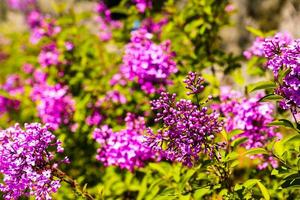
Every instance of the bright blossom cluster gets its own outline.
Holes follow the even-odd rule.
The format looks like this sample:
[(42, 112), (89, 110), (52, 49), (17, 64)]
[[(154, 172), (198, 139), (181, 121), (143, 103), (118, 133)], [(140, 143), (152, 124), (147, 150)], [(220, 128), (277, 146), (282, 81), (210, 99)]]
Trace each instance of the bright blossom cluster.
[[(273, 139), (276, 138), (281, 139), (281, 134), (276, 132), (274, 126), (268, 126), (274, 119), (272, 115), (274, 110), (273, 104), (265, 102), (258, 102), (262, 95), (257, 95), (256, 97), (244, 98), (240, 93), (236, 91), (232, 91), (229, 87), (222, 87), (220, 98), (222, 104), (218, 105), (220, 110), (225, 117), (225, 129), (229, 132), (235, 129), (239, 129), (244, 132), (234, 137), (234, 139), (244, 137), (248, 140), (241, 145), (248, 149), (262, 147), (266, 147), (264, 146)], [(275, 169), (278, 165), (276, 160), (271, 158), (267, 158), (266, 162), (261, 163), (258, 167), (260, 169), (267, 167), (269, 162)], [(263, 158), (261, 154), (260, 158)]]
[(33, 101), (37, 102), (37, 108), (39, 116), (43, 123), (48, 123), (54, 130), (58, 129), (60, 125), (64, 124), (65, 125), (69, 124), (73, 115), (75, 108), (75, 102), (72, 98), (68, 93), (68, 88), (65, 86), (60, 85), (62, 84), (58, 84), (51, 86), (46, 83), (43, 84), (35, 84), (32, 91), (31, 96)]
[(96, 10), (99, 15), (97, 18), (97, 22), (99, 23), (100, 27), (100, 31), (99, 36), (102, 41), (107, 41), (111, 39), (112, 37), (112, 30), (115, 29), (119, 28), (123, 25), (122, 24), (120, 21), (112, 19), (111, 12), (107, 7), (104, 2), (104, 1), (101, 0), (98, 4), (96, 8)]
[(161, 31), (163, 26), (167, 24), (168, 23), (168, 19), (166, 17), (156, 22), (153, 18), (147, 18), (142, 21), (141, 26), (142, 29), (146, 29), (147, 31), (147, 32), (155, 34), (159, 34)]
[(89, 110), (92, 110), (91, 114), (88, 116), (87, 117), (85, 121), (89, 126), (98, 125), (103, 121), (104, 117), (101, 113), (101, 110), (105, 110), (106, 109), (106, 105), (111, 105), (111, 103), (118, 104), (125, 104), (127, 100), (126, 101), (126, 97), (116, 90), (109, 90), (103, 98), (98, 99), (95, 105), (88, 105)]
[(51, 193), (55, 193), (60, 186), (60, 181), (54, 177), (54, 171), (60, 162), (68, 162), (67, 158), (59, 162), (54, 161), (55, 152), (48, 149), (51, 148), (56, 147), (56, 152), (63, 152), (60, 141), (56, 140), (55, 136), (50, 132), (48, 126), (43, 126), (38, 123), (33, 123), (31, 124), (25, 124), (25, 129), (22, 129), (18, 124), (5, 130), (0, 130), (0, 171), (3, 175), (3, 183), (0, 183), (0, 191), (4, 193), (3, 195), (4, 199), (9, 200), (13, 199), (17, 200), (22, 196), (35, 196), (37, 200), (47, 200), (51, 199)]
[(152, 8), (152, 0), (131, 0), (136, 4), (136, 8), (137, 8), (139, 12), (144, 13), (147, 8)]
[[(276, 94), (280, 95), (285, 98), (280, 102), (280, 106), (284, 109), (291, 109), (294, 114), (296, 113), (300, 106), (300, 39), (293, 39), (289, 34), (285, 33), (278, 33), (273, 37), (265, 38), (257, 38), (252, 47), (243, 53), (247, 58), (251, 58), (253, 55), (267, 58), (267, 67), (273, 71), (275, 79), (278, 85), (278, 87), (275, 91)], [(279, 77), (279, 72), (286, 72), (285, 76), (283, 77)], [(282, 80), (278, 79), (282, 78)]]
[(52, 37), (59, 33), (61, 31), (61, 27), (57, 25), (55, 20), (49, 17), (47, 17), (43, 16), (40, 12), (36, 11), (33, 11), (29, 13), (27, 17), (27, 22), (29, 26), (31, 29), (31, 34), (30, 41), (34, 44), (38, 43), (43, 37)]
[(18, 75), (14, 74), (9, 76), (8, 76), (5, 83), (1, 86), (0, 85), (0, 89), (8, 93), (9, 97), (10, 96), (12, 97), (10, 98), (0, 95), (0, 116), (3, 114), (12, 110), (18, 110), (20, 105), (20, 101), (16, 99), (14, 99), (14, 97), (23, 93), (24, 92), (24, 88), (23, 88), (21, 79)]
[[(295, 110), (300, 108), (300, 39), (293, 40), (291, 37), (284, 37), (280, 34), (276, 34), (273, 38), (266, 38), (264, 45), (264, 50), (265, 56), (268, 60), (267, 64), (268, 68), (272, 69), (275, 77), (279, 85), (275, 92), (285, 98), (280, 103), (281, 107), (285, 109), (292, 109), (293, 112), (298, 112)], [(281, 71), (285, 71), (288, 73), (283, 77), (282, 84), (278, 78), (278, 73)]]
[(166, 159), (173, 161), (181, 162), (185, 165), (192, 167), (195, 162), (199, 159), (199, 153), (205, 153), (212, 157), (216, 155), (215, 152), (219, 146), (212, 144), (216, 134), (220, 132), (222, 128), (222, 123), (218, 121), (219, 114), (215, 112), (209, 114), (207, 107), (199, 107), (188, 100), (182, 99), (176, 102), (176, 95), (162, 92), (160, 99), (152, 101), (152, 110), (157, 110), (158, 112), (155, 121), (163, 121), (163, 128), (156, 135), (149, 128), (149, 135), (147, 138), (147, 142), (153, 149), (162, 153)]
[[(174, 55), (170, 48), (170, 41), (166, 41), (160, 44), (155, 44), (151, 39), (153, 35), (149, 33), (144, 29), (139, 29), (132, 32), (131, 37), (131, 42), (126, 45), (125, 54), (123, 57), (123, 65), (121, 66), (120, 73), (127, 79), (132, 81), (137, 79), (137, 82), (146, 93), (154, 93), (158, 91), (163, 89), (165, 85), (172, 83), (168, 78), (172, 74), (177, 72), (176, 62), (172, 60)], [(118, 74), (113, 77), (113, 79), (121, 76)]]
[(59, 52), (55, 43), (51, 43), (46, 45), (42, 48), (42, 49), (38, 57), (39, 64), (44, 68), (47, 67), (51, 66), (55, 65), (54, 66), (59, 64)]
[(94, 130), (93, 137), (101, 146), (98, 150), (97, 159), (101, 162), (106, 166), (112, 166), (110, 165), (118, 166), (122, 169), (127, 169), (132, 171), (136, 168), (143, 167), (145, 162), (154, 160), (159, 159), (158, 154), (154, 152), (151, 148), (144, 144), (144, 138), (143, 134), (146, 130), (145, 122), (143, 117), (137, 117), (129, 112), (125, 119), (126, 124), (126, 128), (117, 132), (115, 132), (106, 125), (103, 126)]
[(7, 0), (7, 3), (10, 8), (13, 9), (26, 12), (35, 8), (37, 3), (36, 0)]

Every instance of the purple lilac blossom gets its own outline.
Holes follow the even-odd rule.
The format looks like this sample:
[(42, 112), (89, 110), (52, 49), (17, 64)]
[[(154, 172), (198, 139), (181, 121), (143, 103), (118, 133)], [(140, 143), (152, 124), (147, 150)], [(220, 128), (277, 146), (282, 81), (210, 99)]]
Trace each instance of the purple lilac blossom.
[[(280, 106), (284, 109), (291, 109), (294, 114), (297, 113), (297, 108), (300, 109), (300, 39), (292, 40), (291, 38), (284, 35), (280, 35), (276, 34), (273, 38), (266, 38), (264, 45), (265, 51), (265, 55), (268, 60), (268, 68), (272, 69), (276, 80), (279, 86), (275, 91), (278, 95), (280, 95), (285, 98), (280, 102)], [(282, 81), (278, 80), (278, 75), (280, 70), (288, 71)]]
[(134, 4), (135, 2), (136, 6), (136, 7), (140, 13), (143, 13), (147, 10), (145, 9), (152, 8), (152, 0), (132, 0)]
[(43, 123), (47, 123), (55, 130), (59, 128), (59, 126), (63, 124), (66, 125), (70, 124), (73, 114), (75, 110), (75, 102), (72, 98), (68, 93), (68, 87), (58, 84), (51, 86), (45, 83), (43, 84), (35, 84), (32, 91), (31, 96), (32, 100), (37, 103), (37, 108), (39, 116)]
[(200, 153), (204, 153), (208, 155), (212, 158), (215, 156), (219, 157), (216, 152), (218, 150), (219, 146), (213, 143), (215, 137), (222, 129), (222, 122), (218, 121), (219, 115), (217, 112), (208, 113), (208, 107), (200, 107), (194, 104), (190, 100), (182, 99), (176, 102), (176, 94), (171, 94), (163, 92), (159, 99), (152, 101), (152, 110), (158, 110), (155, 121), (163, 121), (163, 129), (159, 130), (157, 134), (154, 134), (151, 129), (147, 129), (149, 134), (146, 141), (153, 149), (162, 153), (166, 159), (173, 161), (181, 162), (187, 166), (192, 167), (194, 163), (198, 161)]
[(122, 169), (127, 169), (132, 171), (136, 168), (144, 167), (146, 161), (153, 161), (159, 159), (159, 155), (146, 145), (144, 143), (144, 138), (143, 134), (146, 130), (145, 122), (143, 117), (137, 117), (129, 112), (125, 119), (126, 124), (126, 128), (117, 132), (115, 132), (106, 125), (102, 126), (100, 129), (98, 128), (95, 129), (93, 135), (94, 139), (101, 145), (97, 152), (98, 152), (97, 159), (101, 162), (106, 166), (118, 166)]
[(37, 4), (36, 0), (7, 0), (7, 5), (8, 3), (9, 8), (16, 10), (27, 12), (32, 9), (36, 8), (36, 4)]
[(92, 114), (88, 116), (85, 121), (87, 125), (92, 126), (96, 125), (96, 126), (98, 125), (102, 122), (103, 118), (102, 114), (96, 109), (91, 113)]
[(137, 80), (138, 84), (140, 85), (142, 90), (149, 94), (153, 93), (158, 92), (164, 89), (164, 86), (173, 83), (168, 79), (171, 74), (176, 73), (178, 69), (177, 69), (175, 61), (173, 61), (174, 54), (170, 48), (170, 41), (166, 41), (160, 44), (155, 44), (151, 39), (153, 35), (149, 33), (144, 29), (139, 29), (132, 32), (131, 37), (130, 43), (126, 45), (125, 54), (123, 57), (123, 63), (120, 69), (121, 77), (122, 76), (131, 81)]
[[(236, 91), (232, 91), (229, 87), (222, 87), (220, 96), (221, 104), (217, 106), (219, 106), (220, 111), (225, 117), (225, 130), (229, 132), (235, 129), (239, 129), (244, 132), (234, 137), (233, 139), (241, 138), (242, 137), (246, 137), (247, 141), (241, 144), (243, 146), (248, 149), (263, 147), (275, 138), (280, 139), (282, 134), (276, 132), (276, 128), (272, 126), (268, 126), (274, 119), (272, 115), (274, 110), (274, 105), (270, 103), (266, 102), (258, 102), (262, 95), (258, 95), (254, 97), (248, 98), (244, 98), (241, 93)], [(270, 164), (275, 168), (279, 165), (273, 158), (267, 157), (265, 160), (263, 155), (259, 155), (259, 156), (251, 158), (259, 158), (263, 162), (257, 166), (260, 169), (262, 169)]]
[[(60, 180), (56, 179), (53, 172), (58, 165), (58, 164), (63, 162), (67, 163), (68, 159), (57, 162), (54, 161), (54, 157), (56, 152), (60, 153), (64, 151), (61, 144), (49, 130), (49, 126), (43, 126), (38, 123), (32, 123), (30, 124), (25, 124), (25, 129), (23, 129), (17, 124), (14, 126), (0, 131), (0, 173), (3, 174), (3, 181), (0, 185), (0, 191), (4, 193), (3, 195), (4, 199), (9, 200), (13, 199), (17, 200), (22, 196), (35, 196), (37, 200), (51, 200), (51, 194), (56, 192), (60, 186)], [(49, 151), (50, 148), (56, 147), (56, 151)]]
[(201, 77), (198, 73), (193, 72), (189, 72), (189, 73), (184, 82), (186, 85), (186, 89), (190, 90), (189, 91), (188, 93), (187, 91), (187, 95), (198, 94), (202, 92), (204, 90), (205, 86), (203, 85), (205, 80), (203, 79), (205, 78)]
[(264, 55), (264, 43), (265, 39), (261, 37), (257, 37), (251, 47), (247, 49), (247, 50), (243, 52), (243, 54), (247, 59), (251, 59), (254, 56), (263, 57)]
[(29, 26), (31, 29), (31, 34), (30, 39), (31, 43), (35, 44), (39, 42), (43, 37), (53, 37), (58, 34), (61, 30), (61, 27), (57, 25), (55, 20), (48, 17), (44, 16), (37, 11), (31, 11), (27, 17), (27, 22)]
[(100, 36), (101, 41), (107, 41), (111, 39), (112, 37), (112, 30), (115, 29), (122, 27), (122, 23), (121, 22), (117, 20), (113, 20), (111, 16), (111, 12), (110, 11), (102, 0), (97, 4), (96, 11), (99, 15), (97, 18), (97, 22), (99, 23), (100, 27), (99, 38)]
[[(280, 107), (284, 109), (291, 109), (291, 110), (295, 116), (297, 114), (300, 107), (300, 39), (294, 39), (287, 33), (278, 33), (273, 37), (269, 37), (265, 39), (261, 38), (257, 38), (252, 47), (248, 50), (243, 53), (248, 58), (252, 57), (253, 55), (267, 58), (267, 67), (273, 71), (274, 77), (276, 82), (278, 86), (275, 90), (275, 93), (285, 98), (279, 102)], [(283, 72), (287, 72), (283, 78), (282, 76), (282, 80), (279, 80), (279, 72)]]
[(48, 67), (52, 65), (58, 65), (59, 63), (59, 52), (55, 43), (51, 43), (46, 45), (42, 48), (42, 49), (38, 57), (39, 64), (43, 67), (43, 68)]
[(141, 26), (142, 29), (146, 29), (149, 33), (158, 34), (160, 34), (161, 31), (163, 26), (167, 24), (168, 23), (168, 19), (166, 18), (164, 18), (157, 22), (155, 22), (153, 18), (147, 18), (143, 20)]
[(23, 94), (24, 90), (23, 85), (21, 78), (17, 75), (15, 74), (11, 74), (13, 75), (8, 76), (5, 83), (1, 86), (0, 85), (0, 89), (8, 93), (11, 97), (12, 98), (10, 98), (0, 95), (0, 116), (12, 110), (18, 110), (20, 106), (20, 101), (16, 99), (13, 98), (18, 95)]

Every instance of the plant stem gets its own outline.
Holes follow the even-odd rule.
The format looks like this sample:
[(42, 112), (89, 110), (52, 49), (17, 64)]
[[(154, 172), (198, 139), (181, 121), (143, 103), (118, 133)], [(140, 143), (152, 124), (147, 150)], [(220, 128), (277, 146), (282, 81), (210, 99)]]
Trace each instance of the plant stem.
[(65, 173), (59, 169), (55, 168), (54, 169), (55, 171), (58, 178), (59, 178), (63, 181), (69, 184), (76, 193), (78, 192), (80, 195), (84, 197), (88, 200), (95, 200), (95, 198), (81, 187), (80, 184), (77, 183), (73, 178), (69, 176)]

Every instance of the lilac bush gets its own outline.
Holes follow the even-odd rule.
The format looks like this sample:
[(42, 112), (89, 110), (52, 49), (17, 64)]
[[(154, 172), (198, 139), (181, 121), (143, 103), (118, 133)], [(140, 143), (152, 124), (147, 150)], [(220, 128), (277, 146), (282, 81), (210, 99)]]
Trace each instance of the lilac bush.
[[(219, 107), (220, 111), (225, 117), (225, 129), (229, 132), (238, 129), (242, 130), (243, 132), (233, 137), (233, 139), (241, 138), (243, 137), (247, 138), (247, 141), (241, 144), (244, 147), (249, 150), (253, 148), (264, 147), (274, 139), (274, 138), (281, 139), (281, 134), (276, 131), (276, 128), (268, 125), (270, 123), (274, 120), (273, 114), (274, 112), (274, 106), (272, 103), (264, 102), (258, 102), (262, 95), (258, 95), (254, 97), (248, 98), (243, 97), (241, 93), (232, 90), (228, 87), (222, 87), (220, 96), (221, 104), (216, 106)], [(278, 165), (278, 163), (273, 157), (269, 157), (265, 161), (263, 155), (258, 156), (262, 161), (262, 163), (258, 165), (259, 170), (267, 167), (268, 163), (272, 165), (275, 169)], [(258, 158), (255, 156), (251, 158)]]
[[(293, 114), (297, 114), (298, 110), (300, 106), (300, 86), (300, 64), (299, 60), (300, 54), (300, 43), (299, 39), (294, 39), (287, 33), (278, 33), (273, 37), (269, 37), (264, 39), (260, 38), (257, 38), (253, 46), (248, 50), (244, 52), (244, 55), (249, 58), (253, 55), (263, 57), (265, 57), (267, 60), (266, 66), (273, 71), (274, 77), (278, 87), (275, 89), (275, 93), (283, 97), (284, 98), (280, 103), (281, 108), (286, 109), (291, 109)], [(279, 73), (285, 73), (283, 77), (279, 77)]]
[(60, 125), (70, 125), (72, 118), (73, 113), (75, 109), (75, 102), (72, 98), (68, 93), (68, 87), (57, 84), (53, 86), (49, 85), (45, 83), (43, 84), (35, 84), (32, 91), (31, 96), (33, 101), (37, 102), (37, 108), (39, 116), (43, 123), (48, 123), (54, 130), (58, 129)]
[(17, 99), (14, 98), (17, 96), (23, 94), (24, 90), (22, 81), (20, 77), (16, 74), (11, 74), (13, 75), (8, 76), (5, 83), (4, 84), (0, 86), (0, 89), (8, 93), (9, 96), (10, 94), (10, 97), (8, 97), (0, 95), (0, 116), (4, 114), (13, 110), (18, 110), (21, 102)]
[[(9, 128), (0, 131), (0, 172), (4, 175), (3, 179), (3, 183), (0, 183), (0, 191), (4, 193), (4, 199), (10, 200), (13, 199), (17, 200), (22, 196), (34, 196), (38, 200), (52, 199), (50, 194), (57, 192), (60, 186), (60, 181), (55, 176), (55, 170), (60, 163), (67, 162), (67, 157), (63, 160), (57, 161), (54, 158), (56, 153), (60, 153), (64, 150), (61, 145), (61, 142), (49, 131), (50, 127), (47, 125), (44, 126), (38, 123), (32, 123), (30, 124), (25, 124), (23, 129), (17, 124)], [(49, 150), (55, 146), (56, 150)]]
[(139, 12), (143, 13), (147, 10), (145, 9), (152, 8), (152, 0), (131, 0), (136, 4), (136, 8), (137, 8)]
[[(191, 100), (181, 99), (176, 102), (176, 94), (171, 94), (162, 92), (160, 98), (152, 101), (152, 110), (157, 111), (155, 121), (157, 122), (161, 121), (163, 124), (163, 128), (155, 135), (150, 128), (148, 131), (147, 143), (155, 150), (162, 153), (168, 160), (180, 162), (187, 166), (192, 167), (199, 158), (200, 153), (208, 154), (211, 158), (218, 157), (217, 151), (219, 146), (213, 142), (222, 129), (222, 122), (219, 121), (219, 114), (215, 112), (208, 113), (208, 107), (195, 104), (193, 104)], [(195, 73), (190, 73), (185, 80), (187, 88), (191, 90), (191, 94), (199, 94), (203, 89), (203, 78)]]
[(126, 124), (126, 128), (121, 130), (117, 132), (113, 132), (113, 130), (106, 125), (105, 125), (100, 128), (96, 128), (93, 133), (93, 138), (100, 144), (100, 148), (97, 151), (98, 154), (96, 158), (106, 166), (112, 166), (110, 165), (118, 166), (122, 169), (127, 169), (132, 171), (136, 168), (139, 168), (144, 166), (146, 162), (155, 160), (159, 159), (159, 154), (155, 152), (148, 146), (144, 144), (144, 137), (143, 135), (146, 130), (145, 122), (143, 117), (137, 117), (129, 112), (125, 119)]
[(158, 45), (154, 43), (151, 39), (153, 35), (149, 33), (144, 29), (138, 29), (140, 30), (133, 31), (131, 35), (131, 42), (125, 46), (125, 54), (123, 57), (123, 63), (120, 69), (121, 76), (123, 76), (128, 80), (132, 81), (136, 80), (141, 87), (141, 89), (147, 93), (154, 93), (159, 91), (163, 89), (165, 85), (171, 84), (171, 81), (169, 80), (169, 76), (177, 72), (176, 63), (172, 59), (174, 55), (170, 48), (170, 41), (166, 41)]

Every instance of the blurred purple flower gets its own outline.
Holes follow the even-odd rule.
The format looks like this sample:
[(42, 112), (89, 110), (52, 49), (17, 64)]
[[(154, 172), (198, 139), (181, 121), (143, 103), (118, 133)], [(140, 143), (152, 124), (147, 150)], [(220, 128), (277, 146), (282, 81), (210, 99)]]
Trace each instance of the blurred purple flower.
[(125, 119), (126, 124), (126, 128), (117, 132), (113, 132), (106, 124), (99, 129), (95, 129), (93, 135), (94, 139), (100, 144), (100, 147), (97, 152), (98, 152), (97, 159), (101, 162), (106, 166), (118, 166), (122, 169), (127, 169), (132, 171), (136, 168), (144, 167), (146, 161), (153, 161), (159, 159), (160, 156), (143, 143), (144, 139), (143, 135), (146, 129), (145, 122), (143, 117), (137, 117), (129, 112)]
[(126, 45), (125, 54), (123, 57), (123, 63), (120, 69), (120, 72), (122, 76), (131, 81), (137, 80), (138, 84), (142, 87), (140, 88), (147, 93), (153, 93), (158, 92), (163, 89), (165, 85), (171, 84), (171, 81), (168, 79), (171, 74), (176, 73), (178, 69), (177, 69), (175, 61), (173, 61), (174, 54), (171, 50), (170, 45), (170, 41), (166, 41), (160, 44), (155, 44), (151, 39), (153, 35), (149, 33), (144, 29), (138, 29), (140, 30), (133, 31), (131, 35), (131, 42)]
[(37, 103), (37, 108), (39, 116), (43, 123), (47, 123), (55, 130), (59, 128), (59, 126), (63, 124), (66, 125), (70, 124), (73, 114), (75, 110), (75, 102), (72, 98), (68, 93), (68, 89), (67, 86), (63, 86), (59, 84), (52, 86), (45, 83), (43, 84), (35, 84), (31, 93), (31, 99)]

